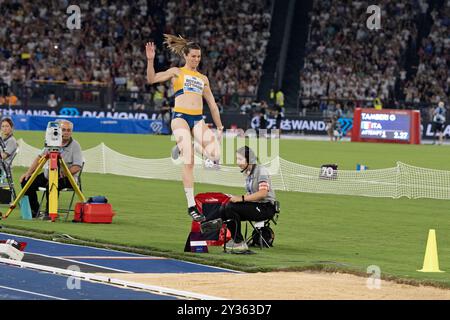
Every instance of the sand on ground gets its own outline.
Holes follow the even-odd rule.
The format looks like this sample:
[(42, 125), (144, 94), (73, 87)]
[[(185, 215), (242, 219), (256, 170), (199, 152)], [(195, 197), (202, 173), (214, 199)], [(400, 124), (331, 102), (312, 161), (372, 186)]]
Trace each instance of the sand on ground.
[(261, 300), (307, 300), (311, 299), (324, 300), (342, 299), (347, 300), (355, 299), (370, 300), (388, 299), (403, 300), (431, 299), (436, 300), (441, 299), (450, 300), (450, 290), (427, 286), (415, 286), (341, 273), (307, 272), (281, 272), (259, 273), (203, 273), (161, 274), (101, 274), (112, 278), (168, 288), (228, 299)]

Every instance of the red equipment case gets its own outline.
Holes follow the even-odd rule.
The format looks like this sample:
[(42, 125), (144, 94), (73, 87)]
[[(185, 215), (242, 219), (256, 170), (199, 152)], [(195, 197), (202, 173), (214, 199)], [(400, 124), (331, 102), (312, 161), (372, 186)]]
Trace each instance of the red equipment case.
[(111, 203), (86, 203), (78, 202), (75, 206), (74, 221), (78, 222), (91, 223), (112, 223), (112, 219), (115, 214), (112, 209)]
[[(223, 225), (220, 231), (204, 234), (200, 233), (200, 223), (198, 222), (192, 221), (191, 226), (191, 231), (187, 239), (185, 247), (185, 252), (208, 252), (207, 246), (221, 246), (232, 237), (230, 231), (226, 228), (227, 232), (225, 236), (225, 226)], [(227, 204), (230, 198), (228, 195), (222, 193), (212, 192), (200, 193), (195, 196), (196, 206), (200, 213), (202, 213), (206, 216), (207, 220), (212, 220), (220, 217), (219, 212), (219, 208)]]

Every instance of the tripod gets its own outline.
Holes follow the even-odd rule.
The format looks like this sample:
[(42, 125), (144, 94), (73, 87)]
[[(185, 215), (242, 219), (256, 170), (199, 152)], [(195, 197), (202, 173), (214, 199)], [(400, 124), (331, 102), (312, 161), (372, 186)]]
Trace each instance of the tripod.
[[(5, 173), (7, 182), (12, 196), (12, 200), (15, 200), (16, 196), (15, 187), (14, 189), (14, 184), (11, 172), (11, 168), (10, 167), (12, 163), (12, 160), (9, 163), (9, 165), (5, 162), (1, 156), (0, 157), (1, 170)], [(6, 147), (5, 143), (1, 137), (0, 138), (0, 144), (1, 152), (5, 154)], [(12, 155), (12, 159), (16, 156)]]
[(72, 175), (62, 157), (61, 158), (60, 148), (55, 147), (53, 148), (49, 148), (47, 152), (39, 159), (38, 166), (29, 179), (19, 194), (3, 217), (2, 217), (0, 212), (0, 218), (6, 219), (15, 208), (22, 197), (24, 196), (28, 189), (34, 181), (47, 161), (49, 161), (48, 193), (49, 195), (49, 215), (53, 223), (58, 217), (58, 192), (59, 164), (65, 174), (78, 197), (82, 202), (86, 202), (86, 198), (85, 198)]

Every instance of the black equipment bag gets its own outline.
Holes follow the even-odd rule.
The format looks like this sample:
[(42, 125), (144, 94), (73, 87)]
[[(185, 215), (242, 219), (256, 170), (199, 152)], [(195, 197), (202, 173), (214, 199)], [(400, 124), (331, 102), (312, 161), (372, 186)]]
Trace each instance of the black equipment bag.
[[(257, 230), (253, 230), (251, 238), (248, 244), (250, 246), (260, 247), (261, 245), (265, 247), (273, 247), (273, 243), (275, 238), (275, 234), (271, 227), (270, 228), (270, 224), (267, 224), (261, 228)], [(261, 235), (264, 240), (264, 242), (261, 238)]]

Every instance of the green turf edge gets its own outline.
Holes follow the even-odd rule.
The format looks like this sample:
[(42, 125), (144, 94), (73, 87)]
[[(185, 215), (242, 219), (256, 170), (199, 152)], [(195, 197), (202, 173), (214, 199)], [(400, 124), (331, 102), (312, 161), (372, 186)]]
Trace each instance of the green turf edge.
[[(348, 274), (364, 278), (368, 278), (368, 273), (359, 268), (351, 266), (338, 266), (335, 264), (326, 262), (309, 264), (301, 267), (277, 268), (265, 268), (249, 264), (237, 263), (225, 263), (221, 261), (200, 255), (189, 253), (180, 253), (143, 246), (126, 246), (111, 242), (105, 242), (101, 240), (81, 238), (74, 239), (66, 238), (62, 234), (51, 232), (47, 232), (30, 228), (26, 228), (18, 226), (10, 227), (0, 226), (0, 232), (4, 232), (21, 236), (26, 236), (46, 240), (50, 240), (62, 243), (81, 245), (85, 245), (98, 248), (122, 251), (139, 254), (155, 256), (176, 259), (239, 271), (252, 273), (261, 272), (319, 272)], [(428, 280), (407, 279), (399, 276), (383, 274), (380, 280), (390, 281), (399, 284), (414, 286), (429, 286), (442, 289), (450, 289), (450, 283)]]

